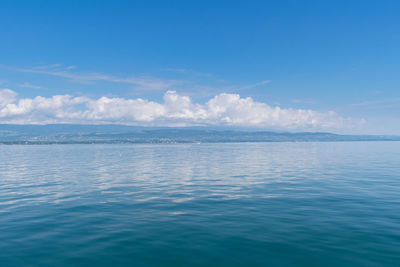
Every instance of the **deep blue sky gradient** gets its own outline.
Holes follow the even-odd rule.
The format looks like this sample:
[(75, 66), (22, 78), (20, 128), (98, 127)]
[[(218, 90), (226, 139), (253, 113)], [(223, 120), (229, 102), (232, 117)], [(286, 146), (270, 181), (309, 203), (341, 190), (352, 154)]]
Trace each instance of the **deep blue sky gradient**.
[[(68, 93), (95, 96), (109, 95), (132, 98), (141, 97), (158, 101), (167, 89), (153, 90), (135, 87), (129, 84), (115, 83), (105, 81), (83, 82), (50, 75), (21, 72), (20, 70), (56, 64), (60, 67), (77, 66), (71, 72), (79, 74), (98, 73), (122, 77), (148, 77), (152, 79), (180, 81), (172, 88), (183, 94), (190, 95), (195, 102), (202, 102), (219, 93), (228, 92), (252, 97), (257, 101), (284, 107), (307, 108), (323, 112), (333, 110), (345, 117), (364, 118), (367, 122), (361, 131), (368, 133), (387, 133), (400, 134), (400, 1), (385, 1), (355, 0), (349, 1), (0, 1), (0, 88), (9, 88), (19, 93), (20, 97), (49, 96)], [(26, 88), (24, 82), (41, 88)]]

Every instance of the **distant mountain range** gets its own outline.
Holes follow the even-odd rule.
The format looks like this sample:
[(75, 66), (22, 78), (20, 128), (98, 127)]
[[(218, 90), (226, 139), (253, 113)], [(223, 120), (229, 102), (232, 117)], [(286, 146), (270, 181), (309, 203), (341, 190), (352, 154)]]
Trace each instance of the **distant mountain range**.
[(337, 141), (400, 141), (400, 136), (376, 135), (343, 135), (321, 132), (300, 132), (296, 133), (263, 131), (249, 131), (206, 128), (202, 127), (179, 128), (145, 127), (114, 125), (82, 125), (64, 124), (42, 125), (16, 125), (0, 124), (0, 144), (65, 144), (116, 143), (196, 143), (200, 142), (204, 143), (223, 142), (314, 142)]

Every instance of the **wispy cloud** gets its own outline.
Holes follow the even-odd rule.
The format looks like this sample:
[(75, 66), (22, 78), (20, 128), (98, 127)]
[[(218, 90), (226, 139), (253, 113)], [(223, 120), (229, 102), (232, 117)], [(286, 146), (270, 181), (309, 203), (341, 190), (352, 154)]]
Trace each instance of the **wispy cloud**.
[[(263, 80), (259, 82), (245, 85), (235, 85), (228, 81), (214, 78), (216, 77), (210, 73), (205, 73), (188, 69), (178, 68), (163, 69), (166, 71), (185, 74), (187, 77), (179, 79), (172, 79), (158, 78), (151, 76), (118, 76), (95, 72), (87, 73), (76, 71), (77, 67), (75, 65), (65, 66), (61, 64), (50, 64), (52, 65), (37, 66), (29, 68), (24, 68), (4, 65), (0, 65), (1, 68), (17, 72), (51, 76), (63, 78), (77, 83), (90, 84), (100, 82), (108, 82), (128, 85), (134, 90), (130, 94), (142, 94), (151, 91), (179, 90), (185, 92), (189, 95), (195, 95), (202, 97), (214, 95), (223, 92), (240, 92), (255, 88), (264, 86), (270, 82), (270, 80)], [(20, 84), (21, 87), (30, 88), (40, 88), (36, 85), (33, 85), (29, 83)], [(194, 76), (200, 76), (207, 79), (198, 80)]]
[(184, 74), (196, 76), (205, 77), (209, 78), (213, 77), (213, 74), (209, 73), (202, 72), (189, 69), (179, 68), (167, 68), (162, 70), (166, 71), (171, 72)]
[(246, 90), (262, 86), (267, 84), (271, 82), (270, 80), (265, 80), (255, 83), (242, 86), (237, 88), (239, 90)]
[(306, 104), (311, 105), (316, 104), (316, 101), (312, 99), (300, 99), (296, 98), (291, 100), (293, 102), (291, 103), (302, 104)]
[[(356, 112), (361, 114), (362, 113), (366, 111), (373, 112), (375, 112), (379, 110), (381, 111), (385, 110), (387, 112), (390, 110), (397, 112), (400, 110), (400, 98), (398, 97), (393, 97), (393, 98), (374, 100), (361, 101), (361, 102), (349, 104), (337, 107), (335, 107), (335, 110), (341, 112)], [(391, 113), (394, 115), (397, 113)]]
[(397, 103), (397, 105), (400, 101), (400, 98), (392, 98), (388, 99), (376, 100), (369, 101), (365, 101), (357, 103), (351, 104), (352, 107), (367, 107), (372, 108), (376, 107), (387, 106), (388, 104)]
[(3, 68), (23, 73), (32, 73), (44, 75), (47, 75), (65, 78), (71, 80), (75, 82), (83, 83), (87, 83), (99, 81), (102, 81), (127, 84), (144, 89), (153, 90), (166, 90), (180, 82), (176, 80), (171, 80), (161, 79), (150, 77), (141, 76), (137, 77), (121, 77), (99, 73), (85, 73), (73, 72), (72, 70), (76, 68), (75, 66), (69, 66), (65, 68), (59, 68), (61, 67), (60, 63), (47, 66), (42, 66), (30, 68), (23, 68), (6, 66), (2, 66)]
[(62, 67), (62, 64), (58, 64), (58, 63), (56, 64), (45, 65), (35, 66), (31, 68), (34, 69), (39, 70), (42, 69), (52, 69)]
[[(224, 91), (234, 91), (238, 92), (239, 91), (243, 91), (263, 86), (271, 82), (270, 80), (263, 80), (259, 82), (245, 85), (231, 85), (228, 81), (221, 79), (213, 79), (213, 81), (221, 85), (219, 86), (214, 86), (194, 84), (194, 88), (199, 89), (206, 89), (206, 91), (213, 91), (217, 90), (221, 91), (221, 89)], [(179, 68), (168, 68), (163, 70), (176, 73), (179, 73), (192, 76), (197, 76), (209, 78), (215, 78), (215, 75), (208, 73), (201, 72), (189, 69)]]
[(25, 83), (18, 85), (21, 87), (26, 88), (37, 89), (41, 88), (40, 86), (31, 84), (32, 83), (26, 82)]

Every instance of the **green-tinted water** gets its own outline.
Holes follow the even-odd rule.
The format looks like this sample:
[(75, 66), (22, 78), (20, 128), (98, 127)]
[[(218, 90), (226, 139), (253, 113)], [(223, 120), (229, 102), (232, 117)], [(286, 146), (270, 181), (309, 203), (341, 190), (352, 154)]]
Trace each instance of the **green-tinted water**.
[(184, 265), (235, 266), (283, 266), (287, 265), (308, 266), (400, 266), (400, 142), (347, 142), (343, 143), (273, 143), (146, 145), (61, 145), (39, 146), (0, 146), (0, 266), (180, 266)]

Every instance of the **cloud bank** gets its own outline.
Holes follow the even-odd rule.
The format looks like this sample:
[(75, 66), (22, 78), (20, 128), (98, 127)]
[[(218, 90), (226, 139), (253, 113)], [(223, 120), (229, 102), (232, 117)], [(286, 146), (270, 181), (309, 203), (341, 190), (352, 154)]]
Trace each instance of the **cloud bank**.
[(0, 123), (33, 124), (68, 123), (102, 124), (109, 123), (150, 126), (183, 126), (206, 125), (253, 127), (284, 129), (315, 129), (344, 128), (351, 122), (333, 112), (319, 112), (312, 110), (282, 108), (255, 101), (249, 97), (244, 98), (237, 94), (218, 94), (203, 104), (193, 103), (188, 96), (181, 95), (174, 91), (168, 91), (164, 94), (163, 103), (159, 103), (140, 98), (130, 99), (104, 96), (97, 99), (79, 96), (65, 95), (57, 95), (50, 97), (18, 98), (16, 92), (4, 88), (0, 93)]

